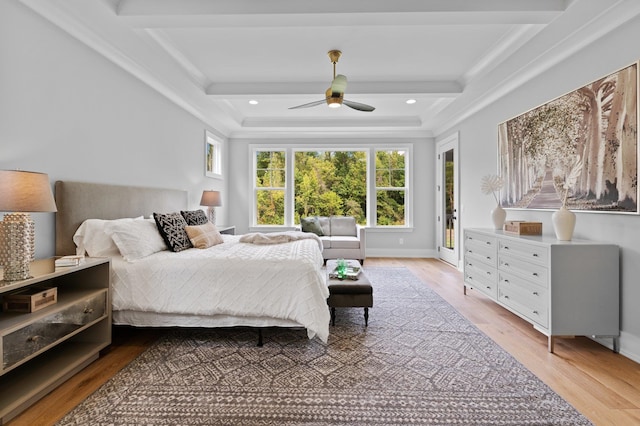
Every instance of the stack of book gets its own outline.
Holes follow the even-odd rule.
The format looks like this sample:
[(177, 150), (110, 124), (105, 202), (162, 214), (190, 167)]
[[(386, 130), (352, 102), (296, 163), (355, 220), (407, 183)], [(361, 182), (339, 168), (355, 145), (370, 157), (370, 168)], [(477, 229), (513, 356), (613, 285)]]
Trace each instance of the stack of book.
[(55, 266), (58, 267), (63, 267), (78, 266), (84, 260), (84, 256), (80, 255), (67, 255), (69, 256), (65, 256), (55, 259)]

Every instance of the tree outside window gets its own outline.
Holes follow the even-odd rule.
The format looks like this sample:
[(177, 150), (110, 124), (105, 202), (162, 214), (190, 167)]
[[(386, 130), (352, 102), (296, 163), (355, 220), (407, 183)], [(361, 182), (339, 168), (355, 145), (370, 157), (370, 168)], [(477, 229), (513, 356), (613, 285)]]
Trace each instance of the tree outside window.
[(258, 225), (285, 225), (285, 198), (286, 176), (286, 156), (284, 151), (257, 151), (255, 159), (256, 163), (255, 169), (256, 173), (255, 186), (256, 203), (257, 211), (256, 221)]
[(407, 188), (406, 185), (406, 160), (405, 151), (383, 150), (376, 150), (376, 226), (402, 226), (406, 224), (406, 216), (405, 212)]
[(294, 220), (296, 224), (300, 222), (300, 218), (311, 216), (347, 215), (355, 217), (358, 224), (366, 225), (367, 221), (366, 213), (367, 199), (367, 170), (366, 151), (295, 151), (295, 203)]

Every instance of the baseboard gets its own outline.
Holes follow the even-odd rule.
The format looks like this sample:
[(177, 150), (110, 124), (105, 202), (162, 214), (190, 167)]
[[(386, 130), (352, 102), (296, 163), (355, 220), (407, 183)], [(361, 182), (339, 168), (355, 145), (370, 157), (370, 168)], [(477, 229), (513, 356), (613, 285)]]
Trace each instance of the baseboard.
[[(626, 332), (622, 331), (619, 340), (619, 353), (624, 356), (636, 362), (640, 363), (640, 337), (631, 334)], [(613, 343), (611, 338), (594, 338), (594, 340), (603, 345), (613, 350)]]
[(386, 248), (372, 249), (366, 248), (366, 257), (385, 257), (408, 258), (437, 258), (438, 254), (436, 250), (424, 249), (408, 249)]

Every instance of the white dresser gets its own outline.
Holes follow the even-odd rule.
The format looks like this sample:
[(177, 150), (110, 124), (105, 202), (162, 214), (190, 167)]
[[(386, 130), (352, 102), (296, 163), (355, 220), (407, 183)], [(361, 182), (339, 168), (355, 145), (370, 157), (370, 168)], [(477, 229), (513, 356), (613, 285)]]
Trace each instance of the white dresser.
[(613, 338), (614, 351), (618, 351), (619, 321), (619, 248), (615, 245), (582, 240), (563, 242), (549, 236), (523, 236), (487, 229), (466, 229), (464, 233), (464, 292), (469, 287), (478, 290), (502, 306), (528, 321), (538, 330), (548, 337), (548, 350), (553, 353), (555, 337), (568, 336), (592, 336)]

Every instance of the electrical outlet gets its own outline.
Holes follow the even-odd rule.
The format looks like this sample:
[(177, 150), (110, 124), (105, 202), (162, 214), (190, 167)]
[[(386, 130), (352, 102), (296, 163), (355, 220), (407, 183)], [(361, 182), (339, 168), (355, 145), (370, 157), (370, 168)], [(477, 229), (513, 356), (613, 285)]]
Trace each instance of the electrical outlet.
[(399, 240), (399, 245), (403, 245), (404, 244), (404, 240), (405, 239), (401, 238)]

